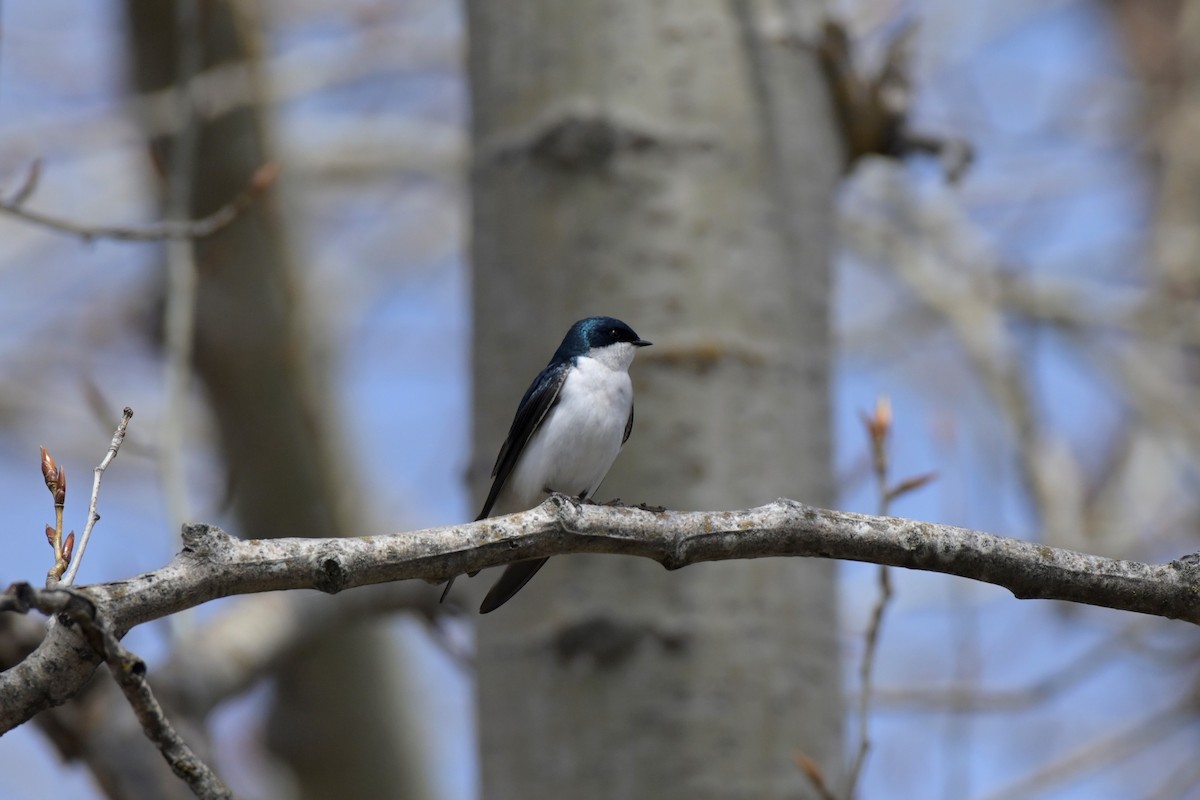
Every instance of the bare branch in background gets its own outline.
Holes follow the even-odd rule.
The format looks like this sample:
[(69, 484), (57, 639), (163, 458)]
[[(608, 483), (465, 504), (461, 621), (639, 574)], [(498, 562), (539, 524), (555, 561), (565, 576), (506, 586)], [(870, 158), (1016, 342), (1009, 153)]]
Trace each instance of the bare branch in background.
[[(192, 238), (176, 238), (167, 241), (167, 285), (164, 318), (166, 362), (165, 369), (166, 398), (161, 429), (162, 483), (171, 530), (177, 530), (189, 518), (185, 452), (187, 423), (192, 419), (187, 407), (189, 381), (192, 373), (197, 281), (195, 251)], [(167, 179), (167, 214), (172, 221), (185, 221), (191, 216), (193, 183), (199, 128), (191, 94), (185, 90), (202, 65), (202, 43), (199, 0), (180, 0), (176, 5), (176, 80), (180, 90), (175, 93), (181, 125), (171, 141)]]
[(1194, 695), (1188, 695), (1173, 702), (1161, 711), (1152, 714), (1124, 730), (1097, 740), (1086, 742), (1065, 757), (988, 795), (986, 800), (1009, 800), (1013, 798), (1038, 796), (1050, 788), (1075, 778), (1088, 771), (1110, 766), (1139, 752), (1195, 721), (1196, 711)]
[(1093, 675), (1112, 666), (1115, 659), (1141, 645), (1139, 634), (1146, 629), (1147, 620), (1139, 619), (1113, 636), (1105, 638), (1069, 661), (1028, 685), (1012, 689), (990, 689), (977, 686), (951, 683), (928, 688), (920, 687), (885, 689), (876, 689), (875, 700), (890, 711), (976, 713), (1015, 713), (1043, 704), (1078, 686)]
[(40, 179), (42, 162), (40, 158), (35, 158), (30, 164), (21, 184), (9, 199), (3, 201), (15, 206), (20, 206), (27, 201), (36, 189)]
[[(333, 632), (357, 622), (401, 611), (413, 613), (433, 624), (440, 618), (457, 613), (452, 605), (439, 605), (436, 593), (422, 582), (403, 581), (378, 584), (332, 596), (308, 593), (269, 593), (242, 598), (213, 618), (195, 626), (176, 643), (168, 662), (157, 673), (156, 687), (173, 708), (179, 708), (194, 718), (201, 718), (221, 702), (253, 686), (258, 681), (271, 676), (274, 670)], [(464, 654), (447, 649), (448, 654), (458, 662)]]
[(279, 165), (275, 162), (267, 162), (256, 171), (245, 189), (228, 203), (209, 215), (200, 219), (180, 221), (168, 221), (142, 226), (91, 226), (25, 208), (22, 203), (9, 200), (0, 201), (0, 213), (58, 232), (78, 237), (86, 242), (102, 239), (125, 241), (157, 241), (175, 239), (197, 239), (211, 235), (231, 223), (274, 183), (279, 173)]

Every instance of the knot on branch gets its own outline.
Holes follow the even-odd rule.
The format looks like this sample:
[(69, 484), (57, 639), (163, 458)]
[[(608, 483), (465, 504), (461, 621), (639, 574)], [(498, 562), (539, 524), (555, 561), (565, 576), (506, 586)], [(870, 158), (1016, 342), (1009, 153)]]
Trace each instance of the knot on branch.
[(182, 526), (181, 533), (183, 544), (183, 553), (202, 559), (214, 561), (222, 560), (231, 553), (236, 546), (235, 539), (218, 527), (203, 523), (187, 523)]
[(654, 149), (669, 148), (712, 148), (712, 141), (701, 137), (680, 138), (657, 132), (649, 125), (587, 104), (571, 104), (550, 109), (526, 129), (480, 146), (477, 162), (504, 165), (524, 160), (545, 168), (578, 173), (603, 170), (622, 152), (635, 154)]
[(1180, 573), (1185, 581), (1196, 586), (1200, 587), (1200, 553), (1190, 553), (1170, 562), (1170, 566)]
[(350, 580), (350, 573), (345, 563), (343, 554), (331, 548), (328, 548), (316, 555), (313, 578), (314, 588), (327, 594), (335, 594), (346, 588)]
[(0, 597), (0, 611), (10, 611), (25, 615), (35, 606), (36, 596), (36, 591), (32, 585), (27, 582), (17, 582), (10, 585), (5, 591), (4, 595)]
[(586, 116), (571, 114), (562, 117), (541, 132), (531, 144), (531, 156), (557, 168), (580, 171), (599, 168), (611, 160), (618, 146), (621, 133), (611, 120), (602, 116)]

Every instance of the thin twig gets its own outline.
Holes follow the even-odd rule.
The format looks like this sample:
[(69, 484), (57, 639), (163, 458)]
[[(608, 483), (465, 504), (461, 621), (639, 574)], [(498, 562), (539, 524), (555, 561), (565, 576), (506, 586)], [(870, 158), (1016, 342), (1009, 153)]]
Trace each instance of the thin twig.
[[(865, 637), (865, 646), (859, 672), (860, 690), (857, 713), (859, 742), (848, 776), (846, 795), (847, 800), (853, 800), (871, 746), (869, 725), (871, 701), (873, 693), (872, 678), (884, 616), (893, 595), (893, 591), (889, 567), (880, 565), (878, 569), (879, 594), (871, 613)], [(892, 418), (890, 404), (886, 397), (880, 397), (871, 418), (864, 418), (872, 450), (873, 471), (877, 487), (879, 514), (887, 517), (892, 499), (897, 495), (888, 487), (889, 463), (888, 444)]]
[(105, 470), (114, 459), (125, 437), (127, 427), (133, 415), (132, 409), (125, 406), (122, 418), (115, 431), (108, 451), (100, 463), (95, 469), (93, 487), (89, 504), (88, 517), (72, 562), (61, 582), (62, 586), (72, 584), (78, 571), (95, 524), (101, 518), (97, 512), (98, 498), (102, 476)]
[(64, 616), (76, 625), (91, 649), (107, 663), (111, 673), (125, 695), (146, 736), (158, 747), (174, 773), (186, 782), (197, 797), (215, 800), (233, 797), (232, 793), (208, 766), (196, 756), (171, 725), (146, 681), (146, 666), (144, 661), (123, 646), (98, 610), (96, 603), (82, 591), (64, 586), (40, 590), (27, 583), (13, 585), (0, 598), (0, 610), (27, 613), (32, 608), (48, 615)]
[(1200, 785), (1200, 765), (1189, 751), (1177, 768), (1169, 772), (1165, 780), (1146, 796), (1146, 800), (1176, 800), (1183, 797), (1188, 797), (1190, 792), (1194, 793), (1195, 788)]
[(1087, 742), (1060, 760), (1051, 763), (1034, 772), (987, 795), (988, 800), (1011, 800), (1043, 796), (1047, 789), (1071, 780), (1089, 770), (1111, 766), (1140, 752), (1195, 720), (1195, 697), (1188, 695), (1173, 702), (1167, 706), (1122, 731), (1099, 740)]
[(278, 162), (268, 162), (256, 170), (246, 188), (228, 203), (208, 216), (193, 220), (177, 221), (171, 220), (139, 227), (109, 226), (90, 226), (28, 209), (18, 202), (0, 201), (0, 212), (38, 226), (77, 237), (86, 242), (102, 239), (122, 241), (157, 241), (175, 239), (198, 239), (210, 236), (230, 224), (268, 188), (272, 185), (279, 173)]
[(25, 203), (35, 190), (40, 180), (42, 160), (36, 157), (28, 167), (24, 178), (20, 186), (6, 202), (13, 206), (20, 206)]
[(1039, 706), (1078, 686), (1095, 674), (1110, 667), (1117, 656), (1127, 653), (1133, 649), (1142, 654), (1145, 643), (1140, 640), (1140, 634), (1147, 629), (1147, 620), (1137, 619), (1114, 635), (1103, 639), (1027, 686), (1014, 689), (985, 689), (961, 683), (902, 689), (875, 689), (874, 701), (893, 711), (971, 714), (996, 713), (1015, 713)]
[(818, 763), (805, 753), (800, 752), (795, 755), (796, 763), (808, 780), (810, 784), (821, 800), (836, 800), (836, 797), (825, 782), (823, 774)]

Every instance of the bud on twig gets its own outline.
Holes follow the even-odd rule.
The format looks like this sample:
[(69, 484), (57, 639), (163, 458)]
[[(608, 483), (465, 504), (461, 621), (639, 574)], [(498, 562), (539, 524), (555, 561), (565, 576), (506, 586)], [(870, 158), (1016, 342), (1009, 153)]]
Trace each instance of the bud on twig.
[(55, 483), (58, 469), (55, 461), (45, 448), (41, 446), (41, 468), (45, 484), (52, 494), (56, 491)]
[(887, 445), (893, 420), (892, 410), (889, 398), (885, 395), (880, 395), (877, 399), (875, 407), (871, 415), (859, 412), (869, 437), (874, 471), (882, 496), (886, 482), (888, 470), (888, 450)]
[(41, 467), (44, 481), (48, 489), (54, 497), (55, 506), (65, 506), (66, 483), (65, 470), (55, 462), (54, 458), (42, 446), (41, 450)]
[(53, 548), (54, 545), (55, 537), (56, 533), (55, 528), (47, 524), (45, 528), (45, 533), (47, 541)]
[(268, 188), (277, 178), (281, 170), (281, 166), (279, 162), (275, 161), (268, 161), (259, 167), (252, 176), (249, 188), (251, 192), (258, 193)]
[(795, 762), (821, 798), (833, 798), (832, 794), (826, 785), (820, 765), (811, 757), (803, 752), (797, 752), (794, 758)]
[(874, 410), (870, 416), (863, 414), (863, 421), (867, 428), (868, 433), (873, 443), (878, 446), (888, 437), (893, 420), (892, 410), (889, 397), (885, 395), (879, 395)]
[(62, 558), (64, 569), (71, 561), (75, 539), (75, 534), (72, 530), (67, 537), (62, 552)]

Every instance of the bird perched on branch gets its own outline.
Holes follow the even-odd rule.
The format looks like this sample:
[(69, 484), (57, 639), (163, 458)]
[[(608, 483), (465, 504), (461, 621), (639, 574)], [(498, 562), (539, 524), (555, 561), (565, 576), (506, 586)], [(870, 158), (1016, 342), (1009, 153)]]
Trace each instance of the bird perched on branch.
[[(493, 482), (477, 520), (532, 508), (553, 492), (588, 500), (596, 491), (630, 435), (634, 417), (633, 391), (628, 371), (637, 349), (652, 344), (640, 338), (624, 321), (599, 315), (574, 322), (549, 362), (525, 392), (492, 471)], [(542, 558), (508, 565), (483, 600), (479, 613), (489, 613), (504, 604), (531, 579), (547, 560)], [(442, 597), (450, 591), (451, 579)]]

